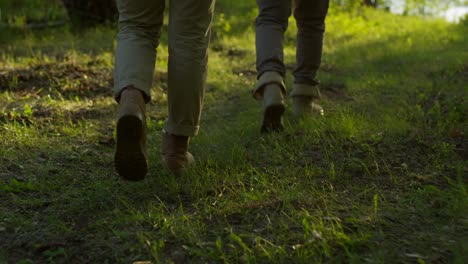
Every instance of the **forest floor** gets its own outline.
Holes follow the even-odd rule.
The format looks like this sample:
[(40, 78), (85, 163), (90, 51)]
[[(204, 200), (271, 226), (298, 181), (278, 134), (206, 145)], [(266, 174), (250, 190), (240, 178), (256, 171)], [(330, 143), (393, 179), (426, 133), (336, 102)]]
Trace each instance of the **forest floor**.
[[(467, 135), (468, 23), (455, 24), (418, 18), (402, 17), (371, 10), (348, 12), (331, 11), (327, 23), (323, 65), (319, 74), (325, 115), (299, 120), (294, 119), (288, 102), (284, 133), (260, 135), (260, 106), (249, 94), (255, 83), (254, 6), (224, 15), (221, 4), (215, 20), (205, 101), (200, 134), (192, 140), (191, 147), (198, 164), (183, 177), (173, 177), (161, 167), (159, 150), (163, 122), (166, 116), (167, 39), (165, 31), (158, 53), (152, 101), (148, 106), (148, 139), (150, 171), (144, 182), (130, 183), (119, 179), (113, 167), (114, 136), (116, 105), (111, 93), (115, 28), (101, 27), (73, 34), (65, 27), (45, 29), (9, 29), (0, 35), (0, 263), (130, 263), (137, 261), (172, 263), (311, 263), (322, 262), (343, 263), (466, 263), (468, 256)], [(292, 83), (290, 70), (294, 67), (294, 46), (295, 24), (292, 19), (286, 37), (285, 57), (288, 67), (287, 86)]]

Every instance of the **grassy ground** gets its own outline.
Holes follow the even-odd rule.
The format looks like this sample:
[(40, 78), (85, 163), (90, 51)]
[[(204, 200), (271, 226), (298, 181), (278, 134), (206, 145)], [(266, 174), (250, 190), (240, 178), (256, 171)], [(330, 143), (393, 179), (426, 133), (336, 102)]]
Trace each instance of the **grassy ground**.
[[(181, 178), (174, 178), (162, 169), (159, 158), (162, 125), (166, 114), (166, 86), (167, 41), (159, 49), (152, 101), (148, 107), (150, 173), (144, 182), (130, 183), (119, 180), (113, 169), (114, 130), (116, 105), (110, 93), (115, 30), (103, 27), (73, 35), (65, 28), (38, 30), (7, 29), (0, 36), (0, 263), (130, 263), (134, 261), (171, 262), (282, 263), (346, 262), (357, 263), (464, 263), (468, 260), (467, 134), (468, 24), (451, 25), (444, 22), (400, 17), (368, 10), (345, 13), (332, 10), (329, 17), (321, 79), (325, 116), (296, 121), (287, 109), (285, 133), (261, 136), (259, 132), (259, 105), (248, 95), (255, 82), (255, 62), (253, 20), (256, 14), (252, 4), (234, 7), (221, 1), (216, 19), (201, 134), (192, 141), (191, 149), (198, 161), (197, 167)], [(294, 65), (294, 26), (292, 22), (286, 38), (286, 59), (289, 69)]]

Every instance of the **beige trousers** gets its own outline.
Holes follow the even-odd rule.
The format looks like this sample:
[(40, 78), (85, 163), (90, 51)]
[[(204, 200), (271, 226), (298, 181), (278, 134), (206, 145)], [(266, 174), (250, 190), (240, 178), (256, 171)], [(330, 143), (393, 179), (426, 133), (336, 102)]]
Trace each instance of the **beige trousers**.
[[(206, 75), (210, 29), (214, 10), (215, 0), (169, 0), (169, 51), (168, 74), (168, 117), (165, 124), (164, 130), (171, 134), (187, 136), (193, 136), (198, 133)], [(153, 78), (156, 56), (156, 49), (158, 45), (164, 18), (165, 0), (116, 0), (119, 12), (119, 29), (117, 47), (115, 59), (114, 84), (114, 94), (117, 99), (124, 88), (131, 85), (140, 90), (145, 94), (146, 103), (150, 100), (150, 90)]]

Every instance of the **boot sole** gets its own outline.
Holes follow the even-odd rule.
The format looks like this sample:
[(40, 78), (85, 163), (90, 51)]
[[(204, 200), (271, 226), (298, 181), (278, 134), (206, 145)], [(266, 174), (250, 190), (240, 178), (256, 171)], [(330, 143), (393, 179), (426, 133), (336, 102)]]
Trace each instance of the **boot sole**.
[(284, 114), (285, 110), (285, 106), (282, 104), (277, 104), (275, 105), (271, 105), (266, 108), (264, 112), (263, 121), (261, 129), (261, 133), (266, 133), (283, 131), (284, 127), (282, 121), (282, 115)]
[(115, 167), (118, 173), (124, 180), (135, 181), (143, 180), (148, 171), (148, 166), (147, 161), (141, 142), (143, 139), (145, 131), (144, 130), (143, 123), (137, 116), (123, 116), (118, 120), (117, 129), (117, 140), (115, 156)]

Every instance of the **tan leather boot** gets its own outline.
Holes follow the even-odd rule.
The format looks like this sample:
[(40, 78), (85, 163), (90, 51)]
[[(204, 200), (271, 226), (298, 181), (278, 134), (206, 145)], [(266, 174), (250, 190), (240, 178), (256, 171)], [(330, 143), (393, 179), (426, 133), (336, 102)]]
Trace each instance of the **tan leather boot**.
[(284, 101), (284, 97), (283, 92), (280, 86), (276, 84), (269, 84), (264, 87), (263, 92), (263, 117), (261, 131), (262, 133), (266, 133), (274, 131), (282, 131), (284, 128), (282, 121), (282, 117), (285, 111)]
[(162, 145), (161, 146), (162, 160), (164, 165), (173, 173), (177, 173), (181, 172), (185, 169), (191, 167), (195, 162), (193, 155), (188, 151), (189, 137), (170, 134), (163, 131)]
[(115, 167), (119, 175), (126, 180), (134, 181), (143, 180), (148, 170), (146, 146), (146, 127), (145, 104), (143, 95), (140, 91), (133, 87), (127, 87), (121, 94), (119, 104), (117, 128), (117, 139), (115, 157)]
[(319, 104), (315, 103), (312, 96), (294, 96), (293, 99), (293, 112), (295, 116), (302, 117), (312, 115), (319, 115), (323, 116), (324, 112), (323, 108)]

